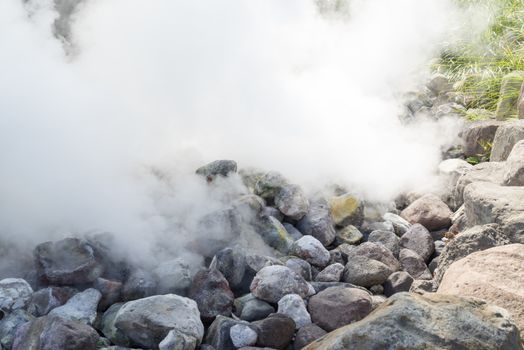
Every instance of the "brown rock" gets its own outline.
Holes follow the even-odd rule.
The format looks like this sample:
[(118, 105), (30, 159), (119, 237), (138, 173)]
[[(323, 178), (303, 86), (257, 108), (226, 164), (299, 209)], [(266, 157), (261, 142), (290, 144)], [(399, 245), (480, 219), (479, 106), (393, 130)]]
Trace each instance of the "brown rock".
[(401, 216), (412, 224), (419, 223), (431, 231), (449, 228), (451, 221), (450, 217), (453, 214), (447, 205), (439, 198), (433, 195), (425, 195), (414, 202), (401, 212)]

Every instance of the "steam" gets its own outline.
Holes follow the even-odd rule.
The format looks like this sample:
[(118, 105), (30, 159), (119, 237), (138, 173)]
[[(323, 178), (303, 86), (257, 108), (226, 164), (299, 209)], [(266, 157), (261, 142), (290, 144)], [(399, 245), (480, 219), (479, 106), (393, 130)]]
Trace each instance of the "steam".
[[(130, 250), (144, 251), (160, 237), (174, 248), (193, 234), (189, 229), (198, 218), (227, 204), (231, 193), (246, 192), (237, 176), (224, 182), (222, 190), (207, 184), (193, 174), (195, 168), (214, 159), (236, 159), (241, 167), (253, 166), (265, 170), (276, 170), (310, 190), (329, 182), (342, 183), (373, 198), (386, 200), (405, 189), (428, 183), (439, 159), (441, 146), (454, 140), (457, 123), (448, 119), (403, 127), (397, 117), (403, 111), (399, 97), (427, 78), (427, 65), (443, 43), (457, 33), (456, 26), (464, 19), (451, 0), (354, 0), (346, 3), (345, 16), (321, 15), (314, 1), (294, 0), (241, 1), (95, 0), (60, 2), (61, 18), (52, 0), (1, 0), (0, 7), (0, 236), (35, 243), (76, 232), (105, 231), (114, 232)], [(161, 180), (151, 171), (154, 167), (165, 175)]]

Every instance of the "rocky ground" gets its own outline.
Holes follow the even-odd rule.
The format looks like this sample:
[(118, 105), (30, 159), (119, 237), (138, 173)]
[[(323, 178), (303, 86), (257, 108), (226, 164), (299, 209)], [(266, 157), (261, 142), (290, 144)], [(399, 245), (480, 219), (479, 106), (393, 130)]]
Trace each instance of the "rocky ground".
[[(196, 171), (211, 186), (220, 186), (220, 178), (241, 176), (249, 192), (232, 199), (228, 208), (210, 214), (200, 222), (205, 227), (226, 224), (228, 236), (212, 240), (197, 249), (206, 258), (206, 266), (194, 273), (183, 259), (161, 261), (153, 268), (145, 268), (114, 259), (107, 236), (74, 237), (38, 244), (33, 251), (34, 266), (23, 278), (6, 278), (0, 281), (0, 339), (1, 349), (25, 350), (158, 349), (164, 350), (231, 349), (521, 349), (524, 331), (524, 121), (487, 121), (467, 124), (462, 133), (463, 147), (449, 151), (437, 170), (444, 186), (436, 192), (403, 194), (393, 203), (376, 205), (338, 186), (331, 196), (308, 196), (301, 188), (275, 172), (238, 171), (235, 161), (220, 160), (206, 165)], [(454, 102), (440, 97), (450, 86), (438, 77), (428, 85), (434, 101), (425, 105), (434, 116)], [(235, 238), (247, 227), (257, 233), (271, 253), (263, 256), (237, 244)], [(463, 159), (478, 154), (484, 142), (492, 142), (491, 161), (473, 166)], [(413, 118), (423, 106), (412, 104), (407, 106)]]

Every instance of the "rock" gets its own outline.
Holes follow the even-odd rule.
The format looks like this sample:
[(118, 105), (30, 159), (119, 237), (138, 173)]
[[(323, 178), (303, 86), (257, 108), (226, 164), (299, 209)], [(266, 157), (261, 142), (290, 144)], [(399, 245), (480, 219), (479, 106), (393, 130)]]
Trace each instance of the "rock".
[(257, 181), (254, 188), (254, 193), (269, 202), (272, 203), (277, 195), (284, 186), (288, 185), (288, 181), (280, 173), (272, 171), (260, 176)]
[(176, 294), (184, 296), (191, 284), (191, 275), (189, 269), (189, 265), (182, 259), (173, 259), (173, 260), (162, 262), (152, 271), (152, 275), (155, 280), (158, 294)]
[(230, 337), (233, 344), (237, 349), (242, 347), (255, 345), (257, 341), (258, 337), (257, 333), (252, 328), (247, 325), (241, 324), (236, 324), (230, 328)]
[(212, 322), (215, 317), (219, 315), (230, 317), (232, 311), (234, 295), (230, 289), (227, 281), (224, 277), (221, 272), (216, 269), (208, 269), (200, 271), (195, 275), (187, 296), (192, 299), (197, 303), (201, 318), (205, 322)]
[(426, 195), (411, 203), (408, 207), (402, 211), (401, 216), (412, 224), (419, 223), (431, 231), (436, 230), (445, 229), (451, 226), (451, 215), (453, 214), (447, 205), (435, 195)]
[(285, 349), (291, 341), (294, 335), (295, 325), (294, 320), (284, 314), (271, 314), (267, 319), (256, 321), (252, 323), (258, 333), (257, 346), (262, 347), (268, 347), (281, 350)]
[[(246, 258), (243, 252), (238, 249), (233, 249), (228, 247), (218, 252), (213, 259), (210, 265), (210, 269), (215, 269), (219, 270), (228, 282), (231, 289), (235, 291), (242, 289), (246, 267)], [(188, 274), (189, 276), (189, 269)]]
[(444, 94), (452, 90), (452, 83), (450, 83), (447, 77), (441, 74), (434, 74), (430, 79), (426, 86), (433, 94), (437, 96), (443, 94)]
[(478, 299), (469, 299), (452, 296), (436, 295), (420, 295), (405, 293), (396, 293), (365, 319), (339, 329), (312, 343), (304, 349), (311, 350), (340, 350), (348, 348), (348, 344), (357, 349), (411, 349), (415, 350), (430, 349), (465, 349), (488, 350), (497, 349), (501, 350), (522, 349), (519, 339), (518, 331), (505, 310), (488, 304)]
[[(189, 250), (206, 258), (211, 258), (220, 250), (227, 246), (236, 238), (240, 235), (243, 229), (242, 221), (242, 217), (245, 213), (240, 212), (231, 206), (213, 211), (201, 217), (197, 222), (195, 230), (196, 238), (192, 238), (186, 245)], [(206, 237), (205, 241), (199, 238), (199, 237)]]
[[(460, 177), (464, 175), (473, 169), (473, 166), (464, 160), (462, 159), (448, 159), (440, 162), (438, 169), (442, 184), (442, 189), (440, 195), (441, 199), (453, 210), (457, 209), (455, 197), (455, 191), (457, 183)], [(452, 221), (453, 224), (453, 218)]]
[(286, 216), (294, 220), (299, 220), (303, 217), (308, 213), (309, 206), (309, 202), (305, 194), (299, 186), (293, 185), (286, 185), (281, 187), (280, 191), (278, 191), (274, 199), (275, 205), (279, 211)]
[(394, 232), (399, 236), (403, 235), (410, 227), (412, 225), (406, 220), (400, 216), (393, 213), (386, 213), (382, 216), (384, 220), (391, 223), (392, 224), (394, 228)]
[(494, 247), (508, 244), (510, 243), (506, 236), (501, 232), (496, 224), (490, 224), (486, 225), (473, 227), (465, 231), (458, 235), (447, 244), (439, 257), (439, 261), (438, 268), (436, 269), (434, 278), (437, 284), (440, 283), (445, 271), (448, 269), (451, 264), (473, 253)]
[(511, 243), (520, 243), (524, 244), (524, 213), (520, 213), (518, 214), (512, 215), (505, 219), (501, 228), (502, 231)]
[(482, 145), (492, 144), (497, 130), (503, 123), (501, 121), (491, 120), (483, 120), (470, 123), (469, 122), (461, 133), (462, 141), (462, 148), (466, 157), (477, 156), (485, 153), (485, 149)]
[[(105, 336), (117, 345), (126, 346), (135, 346), (145, 348), (156, 348), (172, 329), (196, 340), (196, 344), (200, 344), (204, 333), (204, 327), (200, 319), (200, 315), (196, 302), (190, 299), (173, 294), (168, 294), (149, 297), (128, 302), (119, 307), (116, 312), (110, 308), (103, 317), (107, 319), (103, 332)], [(115, 312), (113, 318), (106, 314), (111, 311)]]
[(237, 173), (237, 163), (232, 160), (216, 160), (197, 169), (196, 174), (203, 176), (210, 182), (217, 176), (221, 176), (225, 177), (232, 173)]
[(370, 287), (374, 285), (384, 283), (389, 276), (393, 271), (388, 266), (381, 262), (364, 256), (357, 256), (359, 255), (350, 257), (345, 268), (342, 281), (364, 287)]
[(435, 249), (434, 241), (431, 235), (425, 227), (419, 224), (415, 224), (401, 237), (400, 242), (400, 246), (404, 248), (409, 249), (417, 253), (424, 261), (428, 261), (433, 254)]
[(505, 161), (516, 143), (524, 138), (524, 120), (519, 120), (517, 121), (504, 123), (496, 132), (492, 147), (490, 161), (494, 162), (498, 162)]
[(392, 271), (396, 271), (400, 269), (400, 265), (398, 261), (394, 256), (392, 252), (383, 245), (370, 242), (365, 242), (355, 247), (351, 247), (351, 250), (348, 251), (348, 263), (354, 255), (364, 256), (371, 259), (381, 262), (389, 267)]
[(257, 273), (250, 286), (251, 293), (258, 298), (271, 303), (277, 303), (281, 298), (287, 294), (298, 294), (303, 298), (309, 295), (310, 291), (310, 285), (300, 276), (287, 267), (281, 266), (269, 266), (263, 268)]
[(124, 284), (122, 288), (122, 296), (123, 300), (128, 301), (139, 299), (151, 296), (156, 294), (156, 281), (152, 275), (144, 270), (140, 269), (136, 269), (129, 275)]
[(302, 233), (289, 223), (284, 222), (283, 225), (286, 230), (293, 240), (295, 240), (295, 241), (303, 237)]
[(43, 316), (49, 313), (53, 309), (66, 303), (74, 294), (79, 293), (76, 289), (69, 287), (46, 287), (48, 288), (41, 289), (33, 293), (31, 297), (31, 300), (27, 308), (28, 312), (34, 316), (37, 317)]
[(311, 286), (312, 286), (316, 294), (331, 287), (335, 287), (354, 288), (359, 289), (369, 294), (371, 294), (370, 293), (366, 288), (349, 283), (343, 282), (311, 282)]
[(371, 312), (371, 298), (369, 294), (359, 289), (339, 287), (331, 287), (311, 297), (308, 304), (308, 308), (313, 322), (322, 328), (327, 331), (331, 331), (356, 321), (360, 320), (366, 316)]
[(344, 270), (344, 265), (343, 265), (339, 263), (335, 263), (328, 266), (323, 270), (316, 276), (315, 281), (320, 282), (338, 282), (341, 280)]
[(256, 299), (249, 300), (244, 306), (241, 312), (240, 318), (250, 322), (266, 318), (266, 317), (275, 312), (275, 309), (271, 305), (264, 301), (254, 298)]
[(371, 300), (372, 298), (372, 310), (374, 310), (376, 309), (386, 301), (388, 299), (383, 295), (372, 295)]
[(189, 336), (179, 331), (175, 330), (171, 330), (168, 334), (159, 344), (159, 350), (193, 350), (197, 348), (197, 339), (191, 336)]
[(384, 289), (382, 285), (374, 285), (369, 288), (369, 291), (374, 295), (382, 295), (384, 293)]
[(497, 120), (505, 120), (516, 115), (517, 113), (517, 103), (524, 78), (524, 72), (518, 71), (513, 71), (504, 76), (501, 83), (500, 95), (495, 115)]
[(376, 231), (371, 232), (368, 238), (368, 242), (377, 243), (381, 244), (391, 251), (395, 257), (399, 258), (398, 257), (400, 250), (400, 240), (394, 232), (376, 230)]
[(356, 227), (352, 225), (348, 225), (340, 230), (336, 233), (335, 243), (339, 245), (342, 244), (346, 244), (355, 245), (359, 244), (362, 240), (363, 238), (363, 234)]
[(503, 308), (508, 311), (521, 331), (521, 338), (524, 342), (524, 291), (522, 287), (524, 283), (524, 244), (513, 244), (492, 248), (471, 254), (453, 263), (446, 271), (437, 292), (441, 294), (447, 294), (480, 298)]
[(362, 226), (361, 227), (362, 232), (368, 234), (376, 230), (389, 231), (393, 231), (395, 230), (393, 224), (389, 221), (384, 221), (380, 222), (371, 222), (373, 223), (364, 222)]
[(49, 315), (55, 315), (64, 318), (78, 321), (89, 325), (93, 324), (97, 316), (97, 307), (102, 295), (99, 291), (93, 288), (90, 288), (71, 297), (64, 305), (57, 307), (50, 311)]
[(339, 264), (345, 265), (347, 261), (344, 258), (343, 253), (338, 250), (331, 250), (330, 253), (330, 264), (341, 263)]
[(454, 201), (457, 208), (461, 206), (464, 202), (463, 197), (464, 190), (466, 186), (474, 182), (489, 182), (498, 184), (502, 184), (505, 168), (503, 163), (493, 162), (484, 162), (476, 165), (469, 171), (465, 174), (461, 176), (457, 182), (454, 193)]
[(362, 200), (354, 195), (350, 194), (345, 194), (340, 196), (331, 198), (329, 202), (330, 209), (334, 224), (338, 226), (345, 226), (350, 225), (359, 226), (363, 223), (364, 217), (364, 206)]
[(397, 271), (390, 275), (384, 284), (384, 294), (388, 297), (396, 293), (403, 292), (408, 292), (414, 280), (408, 272), (402, 271)]
[(298, 331), (295, 338), (294, 344), (296, 350), (300, 350), (312, 342), (318, 339), (327, 334), (323, 329), (314, 324), (308, 324), (308, 325), (301, 327)]
[(28, 282), (23, 279), (17, 278), (8, 278), (0, 280), (0, 307), (4, 312), (8, 312), (14, 310), (25, 308), (28, 304), (31, 298), (33, 291), (31, 287)]
[(290, 248), (294, 241), (280, 221), (279, 221), (274, 217), (272, 216), (262, 217), (259, 223), (257, 231), (262, 238), (266, 244), (284, 254), (288, 253)]
[(504, 174), (503, 184), (509, 186), (524, 186), (524, 140), (520, 140), (522, 141), (517, 142), (511, 152), (506, 162), (506, 170)]
[(17, 309), (3, 317), (0, 322), (0, 349), (11, 349), (16, 333), (17, 329), (24, 324), (32, 320), (34, 316), (32, 316), (25, 311), (21, 309)]
[(291, 258), (286, 260), (286, 266), (292, 270), (296, 273), (300, 275), (307, 281), (311, 281), (312, 279), (312, 275), (311, 266), (307, 261), (297, 258)]
[(421, 280), (414, 280), (410, 288), (410, 292), (413, 293), (419, 294), (432, 293), (436, 292), (437, 288), (435, 281), (431, 280), (425, 280), (419, 279)]
[(34, 251), (35, 262), (38, 276), (42, 282), (51, 284), (66, 285), (75, 285), (93, 282), (97, 278), (101, 276), (103, 269), (96, 256), (93, 247), (83, 240), (76, 238), (66, 238), (62, 240), (54, 242), (47, 242), (37, 245)]
[(121, 296), (122, 284), (121, 282), (109, 280), (101, 278), (97, 278), (92, 286), (100, 292), (102, 296), (100, 301), (98, 304), (98, 311), (105, 311), (108, 307), (117, 302), (121, 301)]
[(417, 279), (421, 279), (428, 280), (433, 278), (423, 259), (415, 252), (409, 249), (402, 249), (400, 252), (399, 259), (403, 270), (409, 273), (413, 278)]
[(216, 349), (225, 350), (233, 350), (237, 348), (233, 342), (233, 337), (231, 337), (231, 329), (235, 326), (239, 325), (244, 326), (248, 326), (247, 322), (235, 320), (234, 319), (222, 316), (217, 316), (207, 331), (204, 343), (212, 346)]
[(308, 212), (296, 225), (297, 229), (304, 235), (311, 235), (317, 239), (325, 246), (329, 246), (335, 239), (335, 231), (332, 220), (328, 203), (322, 199), (318, 201), (314, 201), (310, 203), (310, 207)]
[(24, 324), (18, 329), (13, 343), (12, 350), (83, 350), (96, 350), (98, 341), (100, 337), (95, 330), (81, 322), (62, 318), (57, 316), (48, 315), (33, 320)]
[(439, 257), (437, 256), (433, 259), (432, 259), (428, 265), (428, 269), (433, 275), (438, 266)]
[(306, 308), (306, 306), (303, 300), (299, 295), (295, 294), (289, 294), (281, 298), (278, 302), (278, 313), (284, 314), (292, 318), (294, 321), (297, 329), (311, 323), (311, 318)]
[(321, 242), (312, 236), (304, 236), (293, 243), (290, 250), (292, 254), (308, 262), (313, 265), (321, 267), (326, 267), (330, 260), (330, 255), (328, 250), (323, 246)]

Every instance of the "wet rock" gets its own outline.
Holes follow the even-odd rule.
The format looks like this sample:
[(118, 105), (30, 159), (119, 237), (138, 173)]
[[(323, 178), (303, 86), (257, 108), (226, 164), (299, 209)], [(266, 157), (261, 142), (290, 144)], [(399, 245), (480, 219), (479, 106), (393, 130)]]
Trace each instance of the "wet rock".
[(280, 173), (271, 171), (259, 177), (255, 185), (254, 189), (254, 193), (264, 199), (272, 203), (277, 195), (284, 186), (288, 185), (288, 182)]
[(309, 299), (308, 308), (313, 322), (328, 332), (356, 321), (360, 320), (366, 316), (371, 312), (371, 298), (369, 294), (359, 289), (339, 287), (331, 287), (313, 296)]
[(0, 349), (11, 349), (17, 329), (22, 325), (32, 320), (34, 317), (29, 314), (25, 311), (20, 309), (18, 309), (2, 317), (0, 324)]
[(49, 315), (37, 318), (29, 322), (24, 324), (18, 329), (13, 343), (12, 350), (59, 350), (96, 350), (99, 336), (95, 330), (81, 322), (62, 318), (57, 316)]
[(231, 330), (233, 327), (239, 325), (246, 326), (250, 325), (247, 322), (235, 320), (234, 319), (222, 316), (217, 316), (207, 331), (204, 343), (212, 346), (216, 349), (225, 350), (234, 350), (237, 348), (234, 344), (231, 335)]
[(503, 124), (501, 121), (491, 120), (484, 120), (471, 123), (468, 123), (461, 133), (462, 141), (462, 148), (466, 157), (475, 156), (486, 153), (482, 145), (493, 142), (497, 129)]
[(155, 280), (156, 288), (156, 292), (159, 294), (177, 294), (183, 296), (187, 293), (187, 290), (191, 284), (191, 275), (189, 269), (189, 265), (182, 259), (173, 259), (173, 260), (162, 262), (152, 271), (152, 275)]
[(384, 294), (388, 297), (396, 293), (403, 292), (408, 292), (414, 280), (409, 273), (403, 271), (399, 271), (390, 275), (384, 284)]
[(76, 289), (69, 287), (46, 287), (48, 288), (41, 289), (33, 293), (31, 297), (31, 300), (27, 308), (28, 312), (34, 316), (37, 317), (43, 316), (49, 313), (53, 309), (66, 303), (74, 294), (79, 293)]
[(275, 309), (271, 305), (264, 301), (255, 298), (246, 302), (241, 312), (240, 318), (250, 322), (266, 318), (266, 317), (275, 312)]
[[(196, 302), (190, 299), (173, 294), (154, 296), (127, 302), (115, 310), (109, 309), (104, 316), (106, 320), (103, 331), (105, 336), (117, 345), (126, 346), (135, 346), (145, 348), (157, 348), (159, 344), (168, 334), (172, 329), (195, 339), (197, 345), (201, 342), (204, 332), (204, 327), (201, 321)], [(107, 315), (111, 310), (114, 314), (113, 316)]]
[(428, 261), (433, 254), (435, 249), (433, 238), (426, 228), (419, 224), (415, 224), (401, 237), (400, 242), (400, 246), (404, 248), (409, 249), (417, 253), (424, 261)]
[(272, 216), (270, 216), (261, 218), (257, 231), (262, 238), (266, 244), (284, 254), (288, 253), (290, 248), (293, 243), (293, 239), (286, 230), (282, 223)]
[(24, 308), (28, 305), (29, 301), (30, 301), (33, 290), (27, 281), (23, 279), (15, 278), (7, 278), (0, 281), (0, 309), (9, 312), (9, 311)]
[(234, 347), (239, 348), (247, 346), (251, 346), (256, 344), (258, 337), (257, 332), (247, 325), (243, 324), (236, 324), (230, 328), (230, 337)]
[(207, 270), (201, 270), (195, 275), (187, 296), (197, 302), (201, 317), (204, 322), (212, 322), (215, 317), (219, 315), (226, 316), (230, 316), (232, 311), (234, 295), (230, 289), (227, 281), (224, 277), (221, 272), (216, 269), (211, 269)]
[(485, 162), (476, 165), (469, 171), (458, 179), (454, 193), (455, 206), (460, 207), (464, 202), (463, 196), (466, 186), (475, 182), (489, 182), (497, 184), (501, 184), (502, 183), (505, 170), (504, 163), (496, 162)]
[(524, 138), (524, 120), (519, 120), (517, 121), (504, 123), (503, 125), (499, 127), (495, 135), (492, 148), (491, 153), (490, 161), (494, 162), (498, 162), (505, 161), (508, 157), (513, 148), (516, 143)]
[(324, 247), (320, 241), (315, 238), (311, 236), (304, 236), (292, 244), (290, 250), (292, 254), (308, 262), (313, 265), (321, 267), (325, 267), (329, 264), (330, 256), (329, 251)]
[(307, 310), (303, 299), (299, 295), (295, 294), (289, 294), (281, 298), (278, 302), (278, 313), (287, 315), (292, 318), (295, 323), (297, 329), (311, 323), (311, 318)]
[(389, 276), (393, 271), (388, 266), (381, 262), (364, 256), (357, 256), (359, 255), (350, 257), (345, 268), (342, 281), (364, 287), (370, 287), (374, 285), (384, 283)]
[(210, 269), (218, 269), (227, 280), (231, 289), (235, 291), (242, 289), (246, 267), (246, 258), (243, 252), (238, 249), (233, 249), (228, 247), (218, 252), (213, 259), (210, 265)]
[(431, 273), (424, 262), (424, 260), (415, 252), (409, 249), (402, 249), (399, 256), (399, 259), (403, 270), (409, 273), (413, 278), (418, 279), (423, 279), (425, 280), (432, 279)]
[(300, 328), (297, 333), (294, 341), (295, 349), (299, 350), (303, 348), (312, 342), (323, 336), (328, 333), (318, 326), (314, 324), (309, 324)]
[(419, 350), (431, 348), (436, 349), (468, 349), (485, 350), (498, 349), (503, 350), (522, 349), (516, 327), (505, 310), (476, 299), (470, 299), (439, 295), (420, 295), (405, 293), (398, 293), (391, 297), (376, 310), (363, 320), (341, 328), (329, 334), (306, 347), (307, 350), (323, 349), (338, 350), (347, 349), (347, 344), (359, 349), (410, 349)]
[(368, 238), (368, 242), (379, 243), (383, 245), (392, 252), (394, 256), (398, 258), (398, 255), (400, 251), (400, 240), (396, 234), (392, 232), (386, 231), (381, 231), (379, 230), (371, 232)]
[(92, 286), (100, 292), (102, 296), (100, 301), (98, 304), (98, 311), (104, 311), (111, 305), (121, 300), (122, 283), (121, 282), (109, 280), (101, 278), (97, 278)]
[(339, 263), (335, 263), (328, 266), (323, 270), (316, 276), (315, 281), (320, 282), (338, 282), (341, 280), (344, 270), (344, 265), (343, 265)]
[(196, 174), (206, 177), (207, 181), (212, 181), (215, 177), (220, 175), (225, 177), (232, 173), (237, 173), (237, 163), (232, 160), (216, 160), (197, 169)]
[(92, 246), (85, 241), (77, 238), (67, 238), (62, 240), (53, 242), (46, 242), (38, 245), (34, 251), (35, 262), (38, 275), (41, 281), (45, 283), (63, 285), (75, 285), (93, 282), (96, 278), (100, 277), (103, 271), (102, 265), (99, 262)]
[(307, 281), (311, 281), (312, 279), (312, 275), (311, 266), (307, 261), (297, 258), (291, 258), (286, 260), (286, 266), (292, 270), (296, 273), (300, 275)]
[(445, 229), (451, 226), (451, 215), (453, 214), (447, 205), (435, 195), (425, 195), (415, 201), (402, 211), (401, 216), (412, 224), (419, 223), (431, 231), (436, 230)]
[(64, 305), (57, 307), (50, 311), (49, 315), (55, 315), (64, 318), (78, 321), (90, 325), (94, 324), (97, 314), (97, 307), (102, 295), (99, 291), (93, 288), (90, 288), (71, 297)]
[(294, 336), (295, 326), (294, 320), (285, 315), (276, 313), (271, 315), (266, 319), (253, 322), (252, 324), (256, 330), (258, 335), (257, 344), (258, 347), (267, 347), (282, 350), (286, 348)]
[(340, 230), (336, 233), (335, 243), (339, 245), (342, 244), (346, 244), (355, 245), (359, 244), (362, 240), (363, 238), (363, 234), (356, 227), (352, 225), (348, 225)]
[(274, 199), (276, 208), (286, 216), (294, 220), (299, 220), (307, 214), (309, 209), (309, 202), (305, 194), (299, 186), (293, 185), (286, 185), (281, 187), (280, 191), (278, 191)]
[(141, 269), (135, 269), (129, 276), (125, 282), (122, 288), (122, 296), (123, 300), (128, 301), (139, 299), (151, 296), (156, 294), (156, 281), (152, 275), (146, 271)]
[(524, 186), (524, 139), (516, 143), (508, 158), (506, 162), (506, 170), (504, 175), (503, 184), (507, 186)]
[(394, 231), (397, 235), (397, 236), (401, 236), (410, 228), (411, 224), (406, 220), (400, 216), (396, 214), (392, 213), (386, 213), (383, 215), (383, 219), (388, 222), (389, 222), (393, 225)]
[(272, 303), (277, 303), (281, 298), (287, 294), (297, 294), (304, 298), (310, 293), (310, 285), (300, 276), (287, 267), (281, 266), (268, 266), (260, 270), (256, 275), (251, 284), (250, 290), (253, 295), (262, 300)]
[(331, 198), (329, 202), (330, 209), (334, 224), (338, 226), (342, 226), (353, 225), (358, 227), (363, 223), (364, 219), (364, 206), (362, 200), (356, 196), (351, 194), (345, 194), (340, 196)]
[(329, 246), (335, 239), (335, 231), (332, 220), (328, 203), (322, 199), (318, 201), (314, 201), (310, 203), (310, 207), (308, 213), (297, 223), (296, 227), (303, 235), (311, 235), (317, 239), (325, 246)]

